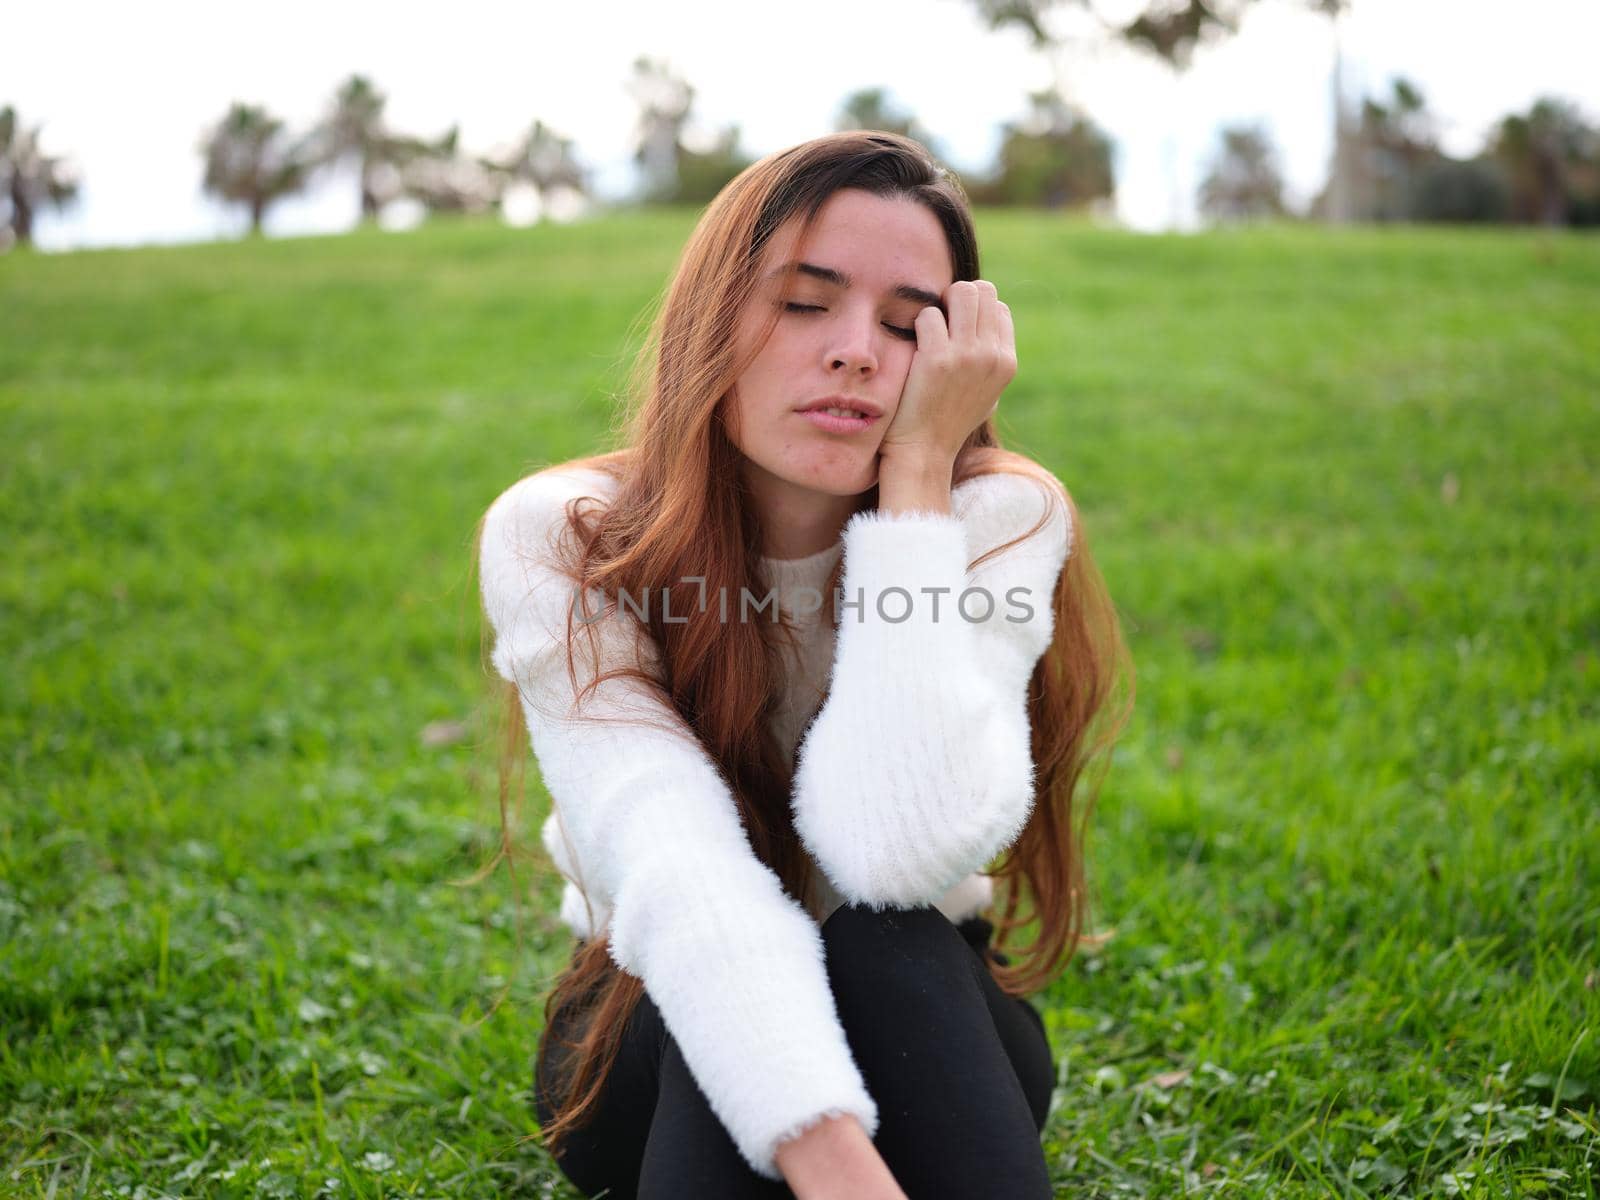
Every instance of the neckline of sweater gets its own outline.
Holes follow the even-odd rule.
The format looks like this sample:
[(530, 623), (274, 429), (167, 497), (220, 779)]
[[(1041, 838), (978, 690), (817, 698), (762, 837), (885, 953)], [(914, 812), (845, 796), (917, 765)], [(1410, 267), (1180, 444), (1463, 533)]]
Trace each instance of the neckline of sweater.
[(843, 542), (841, 537), (832, 544), (813, 554), (797, 558), (784, 558), (762, 555), (759, 560), (765, 566), (783, 571), (799, 571), (809, 567), (814, 567), (825, 562), (831, 564), (841, 550)]
[(832, 545), (814, 554), (795, 559), (788, 559), (765, 556), (759, 556), (760, 572), (767, 582), (777, 589), (782, 599), (787, 600), (795, 590), (808, 587), (821, 588), (842, 552), (843, 542), (842, 537)]

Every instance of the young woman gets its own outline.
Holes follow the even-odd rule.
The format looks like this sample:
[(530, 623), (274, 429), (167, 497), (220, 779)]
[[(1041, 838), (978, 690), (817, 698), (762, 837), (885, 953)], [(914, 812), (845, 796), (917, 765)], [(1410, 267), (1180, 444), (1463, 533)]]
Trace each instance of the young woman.
[[(992, 420), (1016, 365), (1011, 313), (981, 272), (965, 194), (915, 141), (881, 132), (823, 136), (747, 168), (708, 207), (689, 241), (642, 356), (624, 448), (533, 473), (496, 498), (479, 526), (479, 574), (497, 670), (553, 802), (542, 841), (565, 881), (561, 915), (578, 942), (549, 999), (534, 1080), (544, 1144), (585, 1195), (660, 1197), (1047, 1197), (1051, 1191), (1040, 1140), (1056, 1075), (1042, 1018), (1024, 996), (1051, 981), (1080, 941), (1087, 908), (1074, 790), (1088, 762), (1108, 748), (1128, 709), (1107, 702), (1129, 674), (1117, 623), (1065, 490), (1047, 469), (1001, 447)], [(1007, 933), (1037, 923), (1030, 946), (1008, 947)]]

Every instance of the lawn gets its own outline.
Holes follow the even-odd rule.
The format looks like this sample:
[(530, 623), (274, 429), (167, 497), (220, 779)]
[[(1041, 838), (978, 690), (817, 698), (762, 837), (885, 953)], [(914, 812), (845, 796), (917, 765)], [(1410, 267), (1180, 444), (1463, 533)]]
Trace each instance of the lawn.
[[(464, 883), (496, 842), (492, 730), (471, 558), (473, 523), (500, 489), (533, 468), (606, 446), (635, 318), (656, 296), (694, 217), (674, 211), (522, 231), (472, 223), (329, 238), (0, 258), (0, 653), (0, 1194), (23, 1196), (572, 1196), (537, 1143), (527, 1087), (543, 992), (569, 950), (549, 873)], [(1048, 218), (988, 211), (979, 215), (986, 269), (1016, 313), (1021, 371), (1001, 404), (1004, 435), (1066, 481), (1120, 611), (1138, 670), (1138, 706), (1096, 810), (1090, 849), (1101, 929), (1115, 934), (1039, 996), (1061, 1065), (1046, 1150), (1062, 1196), (1587, 1196), (1600, 1188), (1600, 354), (1600, 241), (1524, 231), (1272, 229), (1157, 239)], [(527, 826), (549, 803), (530, 771)]]

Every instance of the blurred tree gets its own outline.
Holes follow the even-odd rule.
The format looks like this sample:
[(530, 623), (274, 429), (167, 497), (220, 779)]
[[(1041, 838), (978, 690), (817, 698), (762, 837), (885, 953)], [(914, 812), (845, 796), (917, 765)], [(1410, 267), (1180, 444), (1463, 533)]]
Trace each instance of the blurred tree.
[(1143, 47), (1178, 69), (1186, 68), (1196, 45), (1235, 31), (1245, 9), (1254, 0), (1150, 0), (1129, 20), (1127, 4), (1110, 6), (1115, 15), (1107, 15), (1106, 5), (1093, 0), (972, 0), (980, 15), (994, 29), (1015, 26), (1023, 29), (1037, 48), (1047, 48), (1061, 43), (1063, 35), (1054, 19), (1055, 13), (1075, 10), (1100, 28), (1103, 33)]
[(1421, 90), (1401, 76), (1392, 80), (1388, 104), (1371, 98), (1363, 100), (1358, 121), (1347, 133), (1342, 161), (1336, 156), (1328, 181), (1311, 206), (1314, 217), (1331, 216), (1335, 187), (1343, 187), (1351, 219), (1362, 221), (1405, 221), (1418, 219), (1417, 192), (1420, 177), (1443, 157), (1438, 147), (1437, 122), (1428, 111)]
[(1350, 7), (1350, 0), (1306, 0), (1313, 10), (1328, 18), (1333, 40), (1333, 66), (1330, 77), (1333, 148), (1325, 206), (1325, 218), (1333, 223), (1342, 224), (1352, 220), (1351, 169), (1352, 143), (1349, 107), (1345, 97), (1343, 44), (1341, 19)]
[(1181, 0), (1181, 2), (1153, 4), (1132, 21), (1120, 27), (1119, 31), (1126, 40), (1150, 51), (1177, 71), (1188, 70), (1194, 49), (1200, 44), (1237, 32), (1247, 0)]
[(686, 133), (695, 90), (664, 62), (641, 55), (635, 62), (628, 89), (641, 108), (636, 130), (635, 161), (643, 168), (645, 202), (667, 204), (703, 204), (709, 202), (723, 186), (753, 161), (738, 148), (739, 125), (729, 125), (708, 139), (700, 139), (701, 149), (693, 148)]
[(25, 128), (11, 105), (0, 110), (0, 204), (4, 205), (0, 230), (6, 233), (5, 241), (14, 240), (17, 245), (31, 245), (35, 213), (43, 206), (63, 208), (76, 198), (81, 183), (62, 157), (45, 154), (40, 143), (41, 127)]
[(480, 213), (489, 211), (499, 204), (504, 188), (504, 174), (490, 161), (467, 153), (461, 148), (458, 124), (434, 142), (421, 142), (419, 152), (411, 155), (400, 170), (400, 192), (421, 203), (428, 213)]
[[(1099, 28), (1102, 33), (1144, 47), (1178, 68), (1186, 68), (1195, 46), (1235, 33), (1246, 10), (1259, 0), (1146, 0), (1130, 19), (1129, 3), (1107, 3), (1102, 0), (972, 0), (980, 16), (994, 29), (1015, 26), (1023, 29), (1038, 49), (1059, 45), (1065, 36), (1056, 14), (1077, 14)], [(1347, 8), (1350, 0), (1297, 0), (1313, 10), (1333, 16)]]
[[(1246, 0), (1164, 0), (1151, 4), (1143, 13), (1115, 30), (1124, 40), (1155, 55), (1168, 68), (1169, 102), (1174, 114), (1182, 109), (1182, 79), (1191, 64), (1194, 50), (1200, 44), (1237, 31)], [(1170, 199), (1169, 222), (1174, 228), (1180, 224), (1182, 211), (1178, 165), (1178, 143), (1175, 129), (1169, 128), (1165, 136), (1164, 150)]]
[(401, 193), (400, 168), (428, 152), (427, 144), (416, 138), (397, 135), (388, 129), (382, 115), (387, 99), (365, 76), (353, 75), (339, 88), (329, 105), (326, 116), (313, 132), (313, 157), (318, 166), (333, 166), (354, 157), (359, 169), (360, 212), (362, 221), (376, 220), (383, 205)]
[(895, 133), (912, 138), (922, 144), (936, 159), (942, 156), (934, 145), (931, 136), (914, 117), (899, 110), (890, 103), (886, 90), (880, 87), (858, 89), (845, 98), (835, 122), (835, 130), (878, 130)]
[(1490, 153), (1506, 172), (1510, 195), (1510, 214), (1513, 220), (1551, 225), (1600, 223), (1600, 131), (1586, 123), (1571, 103), (1554, 98), (1542, 98), (1525, 114), (1504, 117), (1491, 140)]
[(1286, 210), (1283, 200), (1283, 181), (1275, 149), (1265, 129), (1260, 126), (1236, 126), (1222, 130), (1222, 145), (1212, 161), (1200, 190), (1200, 210), (1213, 220), (1235, 222), (1283, 216)]
[(677, 204), (702, 205), (710, 202), (725, 185), (752, 163), (753, 159), (739, 148), (740, 126), (732, 123), (719, 132), (704, 151), (686, 147), (680, 148), (676, 186), (667, 198), (669, 202)]
[[(1245, 14), (1259, 0), (971, 0), (981, 17), (994, 29), (1016, 26), (1024, 30), (1035, 48), (1048, 53), (1056, 78), (1055, 91), (1071, 104), (1074, 72), (1067, 59), (1085, 50), (1092, 53), (1107, 43), (1132, 45), (1150, 53), (1169, 68), (1170, 94), (1162, 103), (1181, 111), (1183, 78), (1197, 46), (1218, 41), (1237, 32)], [(1180, 207), (1177, 136), (1168, 135), (1164, 149), (1171, 200), (1171, 224), (1179, 224)], [(1348, 0), (1294, 0), (1298, 4), (1336, 17)], [(1087, 36), (1073, 32), (1088, 27)]]
[(1459, 160), (1441, 155), (1422, 166), (1417, 178), (1414, 194), (1414, 219), (1421, 221), (1456, 222), (1494, 222), (1506, 220), (1510, 212), (1509, 191), (1505, 172), (1493, 158), (1481, 156), (1470, 160)]
[(564, 190), (583, 195), (590, 194), (587, 173), (576, 157), (573, 140), (560, 137), (540, 120), (536, 121), (508, 156), (490, 164), (492, 170), (499, 173), (505, 182), (519, 182), (530, 186), (538, 196), (541, 212), (545, 209), (551, 196)]
[[(1090, 0), (974, 0), (992, 28), (1017, 24), (1026, 30), (1036, 46), (1051, 52), (1057, 78), (1056, 90), (1065, 102), (1071, 103), (1067, 82), (1071, 73), (1060, 52), (1067, 46), (1053, 18), (1059, 12), (1086, 19), (1099, 30), (1099, 42), (1110, 40), (1150, 52), (1167, 70), (1168, 95), (1154, 101), (1176, 112), (1183, 106), (1182, 86), (1196, 46), (1235, 31), (1250, 0), (1147, 0), (1141, 8), (1131, 9), (1125, 4), (1113, 6), (1116, 15), (1107, 15), (1105, 4)], [(1169, 222), (1175, 228), (1182, 219), (1177, 133), (1170, 129), (1164, 137), (1163, 151), (1170, 199)]]
[(260, 233), (267, 208), (279, 199), (302, 189), (315, 160), (310, 146), (289, 137), (282, 121), (269, 115), (263, 107), (235, 102), (221, 121), (206, 134), (200, 148), (206, 162), (202, 188), (226, 201), (244, 204), (249, 212), (251, 233)]
[(1114, 182), (1111, 141), (1086, 116), (1072, 111), (1054, 91), (1048, 89), (1030, 94), (1031, 111), (1022, 121), (1005, 123), (997, 167), (991, 179), (971, 182), (967, 187), (974, 203), (1055, 208), (1084, 206), (1113, 195)]
[(640, 109), (636, 127), (636, 149), (634, 157), (644, 172), (644, 189), (647, 199), (663, 202), (672, 197), (677, 188), (679, 162), (684, 150), (682, 137), (692, 105), (694, 90), (686, 81), (674, 73), (666, 62), (640, 55), (635, 61), (628, 89)]
[[(1451, 158), (1441, 151), (1436, 123), (1419, 89), (1404, 78), (1396, 78), (1387, 102), (1367, 98), (1361, 105), (1359, 122), (1351, 134), (1345, 173), (1354, 219), (1373, 221), (1492, 221), (1508, 219), (1552, 224), (1600, 224), (1600, 131), (1586, 122), (1569, 102), (1547, 98), (1536, 102), (1527, 114), (1507, 116), (1500, 122), (1485, 153), (1467, 161)], [(1318, 215), (1329, 212), (1335, 176), (1312, 205)]]

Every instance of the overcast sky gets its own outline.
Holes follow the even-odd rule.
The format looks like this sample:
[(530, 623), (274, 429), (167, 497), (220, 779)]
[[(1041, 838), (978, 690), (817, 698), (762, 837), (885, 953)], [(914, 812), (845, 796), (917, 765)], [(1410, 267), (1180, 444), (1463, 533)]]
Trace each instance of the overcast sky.
[[(0, 40), (0, 104), (13, 103), (28, 124), (43, 123), (46, 148), (71, 155), (83, 178), (82, 197), (67, 214), (41, 216), (35, 235), (44, 248), (200, 239), (237, 233), (244, 219), (201, 196), (198, 141), (234, 99), (262, 104), (297, 127), (311, 124), (350, 73), (364, 73), (387, 95), (393, 128), (433, 136), (459, 121), (465, 148), (485, 153), (508, 145), (537, 117), (572, 139), (604, 196), (630, 190), (635, 107), (625, 85), (640, 53), (664, 58), (696, 88), (693, 127), (705, 132), (737, 121), (746, 151), (768, 153), (830, 130), (843, 97), (858, 87), (880, 86), (922, 121), (956, 169), (978, 170), (993, 160), (1001, 124), (1026, 112), (1026, 92), (1052, 83), (1052, 65), (1017, 31), (989, 32), (968, 0), (817, 0), (782, 6), (739, 0), (547, 4), (457, 0), (444, 6), (284, 0), (267, 7), (165, 0), (136, 4), (57, 1), (9, 7)], [(1117, 143), (1117, 216), (1138, 229), (1193, 225), (1195, 189), (1224, 122), (1263, 121), (1279, 146), (1292, 203), (1303, 202), (1321, 186), (1330, 148), (1331, 25), (1291, 0), (1260, 0), (1237, 37), (1201, 52), (1181, 80), (1129, 50), (1077, 52), (1067, 66), (1070, 91)], [(1350, 89), (1383, 94), (1397, 72), (1420, 84), (1452, 153), (1474, 153), (1497, 118), (1546, 94), (1563, 95), (1600, 120), (1600, 0), (1356, 0), (1342, 30)], [(269, 215), (269, 233), (335, 231), (353, 224), (358, 203), (350, 180), (332, 180)], [(1138, 0), (1099, 0), (1108, 14)]]

